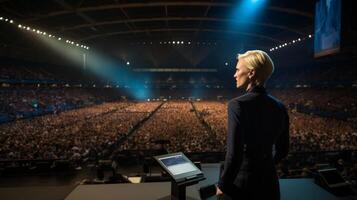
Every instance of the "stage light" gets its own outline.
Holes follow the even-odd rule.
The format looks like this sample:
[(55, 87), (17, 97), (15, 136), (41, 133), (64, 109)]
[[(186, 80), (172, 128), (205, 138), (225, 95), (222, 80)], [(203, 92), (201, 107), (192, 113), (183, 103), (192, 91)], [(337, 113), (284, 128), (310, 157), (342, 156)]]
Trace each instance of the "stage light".
[(228, 62), (225, 62), (225, 66), (228, 66)]
[(177, 42), (174, 41), (171, 43), (175, 44)]
[(313, 36), (311, 34), (307, 37), (311, 38)]
[(299, 39), (298, 37), (298, 41), (301, 41), (300, 37)]
[(184, 41), (181, 41), (181, 44), (184, 44)]
[(188, 42), (188, 44), (191, 44), (191, 42)]
[(3, 17), (0, 17), (1, 22), (3, 19)]
[(128, 65), (129, 67), (130, 63), (129, 60), (128, 62), (127, 60), (126, 65)]
[[(235, 24), (239, 21), (253, 21), (259, 16), (261, 12), (260, 12), (265, 6), (267, 1), (265, 0), (243, 0), (239, 1), (234, 1), (237, 2), (235, 8), (233, 9), (232, 16), (229, 18), (237, 19), (232, 22)], [(248, 24), (241, 28), (248, 28), (249, 26)]]
[[(47, 34), (46, 32), (43, 32), (38, 29), (32, 28), (28, 26), (21, 24), (16, 24), (14, 20), (2, 17), (0, 17), (0, 20), (3, 21), (9, 22), (9, 23), (17, 25), (18, 28), (22, 29), (26, 29), (28, 31), (32, 31), (32, 32), (46, 36), (50, 37), (48, 38), (53, 38), (58, 40), (59, 41), (63, 39), (60, 37), (57, 38), (57, 37), (51, 34)], [(73, 41), (66, 40), (66, 43), (69, 43), (73, 45), (84, 47), (85, 49), (89, 49), (89, 47), (87, 47), (78, 43), (74, 43)], [(151, 44), (153, 43), (152, 41)]]

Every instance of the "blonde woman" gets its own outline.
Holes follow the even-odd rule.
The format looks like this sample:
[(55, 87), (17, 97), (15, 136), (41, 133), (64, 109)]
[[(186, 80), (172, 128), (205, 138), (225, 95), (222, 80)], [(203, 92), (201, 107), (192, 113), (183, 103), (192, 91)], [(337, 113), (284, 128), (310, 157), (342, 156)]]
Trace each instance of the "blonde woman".
[(259, 50), (253, 50), (239, 55), (234, 76), (237, 88), (245, 89), (246, 93), (239, 97), (232, 99), (228, 104), (228, 126), (227, 149), (224, 166), (217, 188), (217, 196), (227, 199), (280, 199), (279, 183), (274, 163), (282, 159), (287, 155), (289, 147), (289, 118), (285, 106), (278, 100), (270, 95), (266, 92), (265, 85), (274, 70), (274, 65), (267, 53)]

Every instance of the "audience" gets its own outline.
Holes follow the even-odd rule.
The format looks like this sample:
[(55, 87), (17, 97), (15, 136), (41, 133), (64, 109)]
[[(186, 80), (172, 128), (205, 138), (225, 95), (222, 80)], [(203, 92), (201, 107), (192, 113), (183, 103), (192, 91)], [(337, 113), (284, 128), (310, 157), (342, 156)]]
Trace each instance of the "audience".
[[(159, 102), (143, 103), (116, 102), (118, 103), (105, 103), (101, 105), (78, 109), (51, 115), (47, 115), (31, 119), (21, 120), (0, 125), (0, 140), (1, 144), (0, 151), (0, 160), (35, 159), (64, 159), (77, 160), (86, 158), (95, 152), (95, 156), (101, 156), (107, 149), (112, 144), (119, 138), (130, 131), (133, 127), (136, 124), (150, 112), (156, 108), (159, 104)], [(140, 112), (136, 111), (140, 108)]]
[[(106, 102), (106, 97), (99, 95), (94, 95), (78, 88), (4, 88), (0, 90), (0, 116), (13, 116), (14, 122), (0, 124), (0, 160), (41, 160), (62, 159), (71, 160), (76, 166), (80, 167), (81, 163), (89, 159), (95, 160), (107, 154), (111, 146), (121, 139), (125, 138), (116, 150), (149, 150), (165, 148), (169, 152), (183, 151), (187, 153), (208, 152), (224, 152), (226, 148), (227, 126), (227, 101), (189, 101), (183, 100), (163, 102), (145, 102), (123, 101)], [(356, 94), (347, 89), (333, 89), (324, 91), (308, 88), (306, 89), (294, 89), (272, 90), (273, 95), (281, 99), (288, 108), (290, 119), (290, 153), (337, 151), (357, 151), (357, 111), (355, 102)], [(309, 176), (316, 169), (321, 160), (311, 156), (304, 159), (288, 158), (289, 164), (281, 163), (277, 166), (280, 177)], [(339, 160), (335, 166), (347, 177), (351, 180), (356, 180), (356, 162)], [(150, 115), (161, 103), (162, 105), (154, 114)], [(138, 123), (148, 116), (148, 120), (141, 124)], [(344, 117), (338, 117), (341, 112)]]

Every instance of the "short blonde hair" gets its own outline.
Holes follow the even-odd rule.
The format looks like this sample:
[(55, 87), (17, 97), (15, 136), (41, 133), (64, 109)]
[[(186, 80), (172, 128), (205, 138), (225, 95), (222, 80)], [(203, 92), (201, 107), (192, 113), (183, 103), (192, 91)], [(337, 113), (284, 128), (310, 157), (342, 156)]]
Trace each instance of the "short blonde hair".
[(274, 63), (266, 52), (259, 50), (250, 50), (252, 51), (248, 51), (243, 54), (238, 54), (238, 59), (240, 60), (244, 60), (244, 61), (246, 65), (245, 65), (248, 69), (255, 70), (257, 76), (257, 80), (260, 84), (264, 84), (269, 78), (272, 74), (274, 70)]

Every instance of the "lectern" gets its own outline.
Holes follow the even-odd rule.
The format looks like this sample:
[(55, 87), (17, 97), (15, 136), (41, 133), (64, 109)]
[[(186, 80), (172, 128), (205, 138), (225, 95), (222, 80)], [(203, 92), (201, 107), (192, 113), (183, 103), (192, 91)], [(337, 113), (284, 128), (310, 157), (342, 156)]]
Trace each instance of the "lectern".
[(169, 200), (167, 199), (176, 200), (186, 200), (186, 187), (192, 185), (196, 184), (200, 181), (205, 179), (204, 175), (201, 170), (196, 167), (181, 151), (177, 153), (162, 155), (153, 157), (160, 165), (171, 177), (171, 195), (160, 199), (161, 200)]

